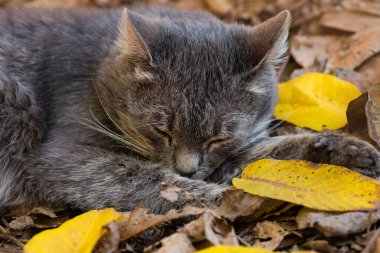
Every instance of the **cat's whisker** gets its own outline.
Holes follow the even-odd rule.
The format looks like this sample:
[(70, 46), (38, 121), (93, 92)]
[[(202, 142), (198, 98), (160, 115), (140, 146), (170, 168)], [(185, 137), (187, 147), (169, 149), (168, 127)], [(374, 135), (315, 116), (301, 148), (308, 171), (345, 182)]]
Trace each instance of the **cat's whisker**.
[(92, 121), (87, 119), (82, 119), (88, 121), (88, 123), (81, 121), (79, 122), (82, 124), (93, 130), (97, 131), (117, 141), (125, 147), (136, 152), (145, 157), (148, 157), (147, 152), (146, 150), (127, 139), (109, 129), (99, 122), (98, 124)]
[(91, 110), (90, 110), (93, 117), (96, 121), (102, 128), (104, 130), (109, 132), (113, 135), (119, 137), (117, 138), (121, 138), (124, 142), (128, 144), (128, 146), (131, 146), (136, 150), (134, 151), (138, 150), (140, 154), (144, 155), (146, 158), (148, 153), (146, 149), (140, 145), (131, 138), (128, 138), (129, 135), (127, 136), (120, 135), (114, 132), (108, 128), (97, 119)]
[[(97, 96), (102, 107), (107, 116), (111, 121), (124, 136), (123, 135), (123, 139), (130, 143), (130, 147), (131, 146), (138, 150), (142, 150), (139, 153), (144, 156), (148, 158), (149, 158), (149, 153), (147, 149), (140, 143), (134, 140), (134, 138), (128, 134), (113, 120), (111, 116), (108, 112), (104, 106), (103, 102), (100, 96), (95, 83), (95, 80), (92, 80)], [(95, 120), (99, 123), (104, 126), (104, 125), (100, 123), (100, 122), (94, 115), (91, 110), (91, 113)], [(120, 134), (119, 137), (121, 136)]]

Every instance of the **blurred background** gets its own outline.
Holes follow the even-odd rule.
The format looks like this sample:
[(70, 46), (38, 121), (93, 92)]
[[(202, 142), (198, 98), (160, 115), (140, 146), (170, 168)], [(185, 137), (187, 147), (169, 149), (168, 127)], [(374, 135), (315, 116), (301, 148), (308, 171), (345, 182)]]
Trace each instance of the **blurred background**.
[(304, 73), (313, 71), (329, 73), (350, 81), (359, 85), (363, 91), (369, 87), (380, 83), (380, 73), (379, 69), (380, 63), (380, 0), (374, 0), (245, 0), (144, 0), (140, 1), (134, 0), (0, 0), (0, 6), (8, 8), (17, 7), (40, 8), (38, 7), (57, 8), (117, 8), (123, 6), (132, 7), (138, 4), (150, 4), (166, 6), (180, 9), (209, 11), (227, 22), (238, 22), (250, 25), (254, 25), (274, 15), (283, 9), (287, 9), (291, 11), (293, 18), (290, 40), (290, 58), (283, 63), (279, 70), (278, 77), (283, 81), (297, 76)]

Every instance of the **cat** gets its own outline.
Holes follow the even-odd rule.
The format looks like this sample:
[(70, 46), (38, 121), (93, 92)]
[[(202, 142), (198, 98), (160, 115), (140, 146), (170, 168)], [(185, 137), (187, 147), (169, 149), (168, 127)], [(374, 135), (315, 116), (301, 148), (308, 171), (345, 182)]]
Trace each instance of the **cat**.
[(379, 154), (373, 146), (356, 138), (330, 133), (306, 133), (269, 137), (273, 111), (276, 101), (276, 89), (275, 66), (280, 62), (287, 50), (287, 39), (291, 18), (288, 10), (254, 27), (237, 24), (226, 24), (209, 13), (174, 10), (156, 7), (145, 7), (134, 10), (54, 10), (18, 9), (0, 10), (0, 208), (3, 212), (17, 206), (31, 205), (68, 206), (85, 210), (113, 207), (119, 210), (132, 210), (139, 204), (159, 213), (187, 202), (171, 203), (160, 196), (162, 181), (184, 189), (208, 205), (219, 204), (222, 193), (249, 162), (265, 157), (281, 159), (302, 159), (346, 166), (373, 177), (379, 176)]

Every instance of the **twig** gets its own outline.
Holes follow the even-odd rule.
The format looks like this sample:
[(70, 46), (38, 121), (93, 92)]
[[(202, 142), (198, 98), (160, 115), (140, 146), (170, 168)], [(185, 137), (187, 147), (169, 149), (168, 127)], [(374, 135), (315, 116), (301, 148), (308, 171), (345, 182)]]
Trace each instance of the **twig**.
[(1, 236), (5, 239), (11, 241), (17, 245), (21, 247), (25, 246), (24, 245), (23, 243), (13, 236), (11, 235), (0, 225), (0, 236)]
[(378, 228), (369, 241), (365, 247), (361, 252), (362, 253), (370, 253), (374, 246), (378, 237), (380, 236), (380, 228)]

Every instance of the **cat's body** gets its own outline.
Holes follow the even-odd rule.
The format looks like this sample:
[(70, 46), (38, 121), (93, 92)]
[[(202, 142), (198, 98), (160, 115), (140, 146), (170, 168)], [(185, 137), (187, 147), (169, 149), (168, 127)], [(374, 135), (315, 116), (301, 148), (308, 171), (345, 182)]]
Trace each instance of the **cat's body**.
[(345, 165), (373, 176), (379, 174), (379, 155), (373, 147), (356, 139), (326, 134), (305, 134), (268, 138), (267, 129), (276, 99), (274, 71), (273, 65), (284, 51), (290, 18), (287, 11), (255, 28), (225, 24), (208, 14), (175, 11), (155, 8), (148, 8), (126, 14), (121, 10), (108, 11), (40, 10), (0, 10), (0, 210), (19, 205), (33, 203), (53, 205), (69, 205), (84, 209), (112, 207), (128, 211), (141, 203), (158, 213), (166, 210), (173, 205), (160, 197), (160, 183), (164, 181), (183, 188), (207, 203), (219, 202), (221, 192), (227, 187), (214, 182), (229, 182), (249, 162), (260, 157), (294, 158)]

